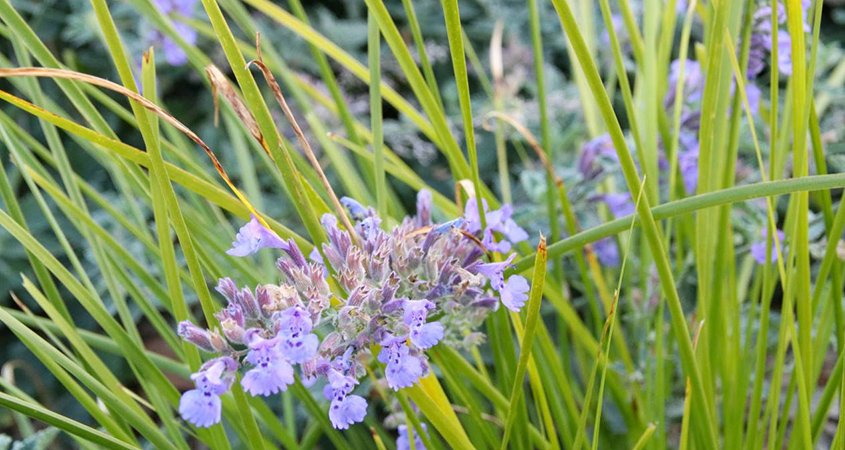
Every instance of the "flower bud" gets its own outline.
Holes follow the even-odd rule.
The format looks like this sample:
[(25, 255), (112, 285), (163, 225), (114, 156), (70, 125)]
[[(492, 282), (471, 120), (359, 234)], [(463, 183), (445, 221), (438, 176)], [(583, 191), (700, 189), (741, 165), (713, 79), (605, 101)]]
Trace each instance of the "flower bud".
[(228, 318), (221, 321), (221, 327), (225, 336), (229, 341), (240, 344), (245, 344), (244, 336), (246, 331), (241, 324), (238, 324), (234, 319)]
[(208, 352), (214, 352), (219, 351), (212, 339), (212, 335), (208, 330), (200, 328), (191, 322), (189, 321), (183, 321), (178, 324), (177, 333), (181, 338), (202, 350)]

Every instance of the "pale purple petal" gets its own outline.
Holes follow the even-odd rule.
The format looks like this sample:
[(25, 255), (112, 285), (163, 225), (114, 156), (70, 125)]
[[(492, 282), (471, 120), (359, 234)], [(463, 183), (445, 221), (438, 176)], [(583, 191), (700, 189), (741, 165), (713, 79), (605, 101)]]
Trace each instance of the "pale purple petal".
[(232, 246), (226, 253), (233, 256), (246, 256), (254, 253), (263, 248), (276, 248), (285, 250), (289, 249), (289, 244), (280, 238), (273, 232), (262, 225), (254, 215), (251, 220), (240, 229)]
[(500, 291), (504, 286), (504, 272), (511, 264), (516, 255), (512, 253), (505, 261), (494, 263), (486, 263), (478, 264), (475, 269), (478, 273), (487, 277), (490, 281), (491, 287), (497, 291)]
[(283, 339), (280, 343), (280, 351), (290, 362), (299, 364), (308, 361), (316, 356), (319, 346), (319, 340), (316, 334), (308, 334), (298, 339)]
[(630, 194), (626, 193), (611, 193), (602, 195), (601, 198), (607, 205), (609, 209), (615, 218), (619, 218), (633, 214), (635, 210), (635, 206), (631, 200)]
[(284, 360), (280, 359), (272, 362), (260, 364), (246, 372), (241, 382), (244, 390), (254, 396), (260, 395), (267, 396), (286, 390), (287, 386), (294, 382), (293, 367)]
[(620, 258), (617, 243), (612, 237), (608, 237), (593, 243), (593, 249), (599, 261), (603, 266), (610, 267), (618, 266), (620, 262)]
[(524, 277), (517, 275), (513, 275), (507, 279), (507, 282), (504, 287), (500, 292), (502, 303), (510, 310), (517, 312), (522, 308), (528, 298), (529, 286), (528, 282)]
[(432, 347), (438, 343), (444, 336), (444, 328), (442, 324), (438, 322), (431, 322), (415, 328), (412, 328), (409, 334), (411, 342), (417, 347), (421, 349), (427, 349)]
[(427, 317), (428, 312), (435, 308), (435, 304), (428, 300), (405, 300), (403, 304), (404, 308), (403, 321), (408, 325), (418, 325), (424, 323)]
[[(396, 443), (397, 450), (410, 450), (411, 446), (409, 440), (409, 433), (414, 439), (414, 450), (425, 450), (426, 448), (423, 443), (420, 436), (415, 431), (415, 429), (410, 429), (405, 425), (399, 425), (398, 430), (398, 437)], [(425, 423), (420, 423), (422, 430), (427, 433), (427, 427)]]
[(335, 429), (347, 429), (351, 425), (362, 421), (366, 415), (367, 402), (363, 397), (356, 395), (350, 395), (340, 399), (332, 400), (329, 411), (329, 417)]
[(193, 389), (183, 393), (180, 399), (179, 406), (179, 412), (182, 418), (192, 424), (198, 427), (208, 427), (220, 422), (221, 416), (221, 402), (220, 397), (212, 393), (204, 392), (198, 389)]
[(417, 357), (410, 355), (405, 355), (399, 359), (397, 363), (389, 363), (385, 369), (385, 373), (389, 387), (395, 390), (413, 386), (418, 380), (422, 374), (424, 367), (422, 361)]
[[(770, 246), (771, 252), (770, 260), (773, 264), (777, 259), (777, 248), (773, 240), (768, 239), (768, 232), (767, 228), (763, 228), (761, 232), (761, 240), (753, 243), (750, 247), (750, 252), (752, 256), (758, 264), (764, 264), (766, 261), (767, 245), (767, 240)], [(785, 234), (780, 230), (776, 230), (778, 242), (782, 248), (785, 237)]]

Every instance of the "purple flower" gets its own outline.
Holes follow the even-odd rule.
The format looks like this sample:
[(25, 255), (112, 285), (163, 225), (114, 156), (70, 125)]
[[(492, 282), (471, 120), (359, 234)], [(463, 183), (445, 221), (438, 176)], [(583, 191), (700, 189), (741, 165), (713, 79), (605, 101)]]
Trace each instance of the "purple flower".
[(363, 397), (356, 395), (349, 395), (358, 382), (355, 378), (348, 376), (333, 368), (328, 369), (327, 376), (329, 383), (324, 390), (324, 395), (331, 400), (329, 412), (329, 417), (335, 429), (346, 429), (351, 425), (362, 421), (366, 415), (367, 402)]
[(475, 266), (475, 271), (480, 274), (483, 275), (490, 280), (491, 287), (497, 291), (501, 291), (505, 284), (504, 279), (504, 272), (511, 264), (516, 255), (512, 253), (504, 262), (484, 263), (480, 263)]
[(329, 417), (334, 428), (339, 429), (347, 429), (351, 425), (355, 423), (362, 422), (366, 414), (367, 402), (363, 397), (356, 395), (349, 395), (340, 399), (335, 399), (331, 401), (329, 412)]
[(221, 402), (220, 395), (228, 391), (234, 378), (234, 373), (237, 369), (238, 363), (230, 357), (221, 357), (206, 362), (199, 371), (191, 376), (194, 381), (196, 388), (182, 394), (179, 406), (179, 412), (183, 419), (199, 427), (208, 427), (219, 422), (221, 417)]
[(349, 197), (344, 196), (340, 200), (341, 204), (348, 210), (352, 219), (359, 222), (370, 215), (368, 208), (366, 208), (357, 201)]
[(422, 190), (418, 192), (416, 206), (417, 213), (415, 219), (417, 227), (427, 226), (432, 224), (431, 209), (432, 211), (432, 195), (430, 191), (426, 190)]
[(190, 343), (207, 352), (220, 352), (228, 348), (228, 346), (220, 335), (216, 332), (212, 333), (205, 329), (200, 328), (189, 321), (181, 321), (177, 327), (177, 333), (181, 338)]
[(291, 362), (296, 363), (302, 363), (311, 359), (316, 356), (319, 344), (318, 338), (316, 334), (310, 333), (312, 329), (312, 322), (307, 312), (299, 307), (292, 307), (273, 315), (277, 323), (278, 335), (280, 339), (280, 350), (285, 357)]
[(582, 150), (578, 162), (578, 169), (584, 179), (589, 180), (595, 179), (602, 171), (601, 159), (609, 159), (616, 162), (618, 157), (609, 134), (603, 134), (587, 142), (582, 146)]
[[(751, 244), (750, 251), (752, 256), (758, 264), (766, 264), (767, 242), (769, 243), (771, 250), (771, 258), (770, 260), (773, 264), (777, 259), (777, 248), (774, 241), (768, 238), (768, 230), (765, 226), (761, 231), (761, 240)], [(782, 251), (782, 248), (785, 237), (784, 233), (780, 230), (776, 230), (777, 238)]]
[(422, 360), (415, 356), (410, 354), (410, 349), (406, 344), (404, 338), (399, 338), (388, 335), (381, 343), (383, 347), (378, 356), (379, 361), (386, 364), (385, 373), (389, 387), (397, 391), (401, 388), (413, 386), (422, 375), (424, 370), (424, 366)]
[(405, 302), (404, 317), (404, 323), (410, 327), (409, 337), (412, 343), (417, 347), (421, 349), (427, 349), (432, 347), (438, 343), (444, 336), (444, 330), (443, 325), (437, 322), (426, 323), (427, 315), (429, 311), (435, 308), (435, 304), (427, 300), (409, 300)]
[(252, 329), (247, 332), (247, 342), (250, 349), (246, 357), (246, 361), (253, 365), (253, 368), (246, 372), (241, 382), (244, 390), (254, 396), (258, 395), (267, 396), (286, 390), (287, 386), (294, 382), (293, 368), (285, 359), (279, 347), (279, 338), (265, 339), (259, 335), (261, 330)]
[[(699, 63), (696, 61), (687, 59), (684, 65), (684, 84), (682, 93), (684, 102), (691, 103), (699, 101), (703, 93), (705, 79)], [(681, 61), (676, 59), (671, 62), (669, 74), (668, 87), (664, 103), (668, 107), (674, 105), (677, 86), (680, 81), (680, 69)]]
[[(396, 443), (397, 450), (411, 450), (410, 437), (413, 437), (414, 441), (414, 450), (425, 450), (426, 448), (423, 443), (420, 436), (413, 429), (409, 429), (406, 425), (398, 425), (398, 437)], [(427, 428), (425, 423), (420, 423), (422, 430), (427, 433)]]
[(233, 243), (231, 248), (226, 253), (233, 256), (243, 257), (254, 253), (263, 248), (276, 248), (286, 250), (291, 246), (279, 237), (273, 232), (262, 225), (254, 215), (251, 220), (239, 230)]
[[(505, 204), (500, 210), (489, 211), (487, 201), (482, 199), (482, 203), (485, 213), (485, 217), (487, 228), (482, 231), (481, 222), (478, 210), (476, 197), (469, 198), (465, 206), (464, 216), (466, 229), (469, 233), (474, 233), (482, 232), (482, 242), (488, 250), (500, 252), (506, 252), (510, 250), (511, 244), (523, 241), (528, 238), (528, 233), (512, 220), (512, 206)], [(506, 239), (499, 242), (496, 242), (493, 232), (501, 233)]]
[(680, 172), (684, 182), (685, 191), (690, 195), (695, 193), (697, 189), (698, 179), (699, 151), (698, 145), (685, 151), (680, 152), (678, 156), (678, 164)]
[(599, 196), (604, 201), (615, 218), (620, 218), (635, 213), (635, 206), (631, 200), (631, 197), (629, 193), (610, 193)]
[(608, 237), (593, 243), (593, 249), (599, 261), (603, 266), (614, 267), (618, 266), (620, 263), (620, 257), (618, 247), (616, 242), (612, 237)]
[[(176, 66), (183, 65), (188, 62), (187, 56), (183, 50), (178, 44), (158, 30), (153, 30), (150, 40), (155, 45), (161, 47), (166, 62), (171, 65)], [(162, 14), (169, 15), (175, 13), (185, 16), (191, 16), (196, 4), (196, 0), (154, 0), (155, 6), (160, 10)], [(180, 22), (176, 22), (173, 24), (177, 34), (183, 38), (186, 42), (192, 45), (197, 41), (197, 32), (187, 24)]]
[(504, 287), (500, 292), (501, 300), (506, 307), (512, 311), (517, 312), (522, 308), (528, 298), (529, 286), (528, 282), (524, 277), (517, 275), (511, 275), (508, 279)]

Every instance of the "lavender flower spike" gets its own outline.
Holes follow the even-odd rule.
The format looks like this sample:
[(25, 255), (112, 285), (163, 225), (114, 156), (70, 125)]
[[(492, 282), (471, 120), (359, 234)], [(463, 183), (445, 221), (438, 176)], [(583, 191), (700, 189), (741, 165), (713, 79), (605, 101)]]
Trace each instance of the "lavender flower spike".
[(226, 253), (232, 256), (244, 257), (254, 253), (263, 248), (274, 248), (288, 250), (289, 244), (280, 238), (273, 232), (262, 225), (254, 215), (251, 220), (239, 230), (233, 243), (231, 248)]
[(183, 419), (199, 427), (208, 427), (219, 422), (221, 418), (221, 404), (220, 395), (228, 391), (234, 378), (234, 373), (239, 365), (233, 358), (227, 356), (214, 359), (207, 362), (202, 366), (201, 370), (191, 376), (195, 383), (196, 388), (185, 392), (180, 399), (179, 412)]

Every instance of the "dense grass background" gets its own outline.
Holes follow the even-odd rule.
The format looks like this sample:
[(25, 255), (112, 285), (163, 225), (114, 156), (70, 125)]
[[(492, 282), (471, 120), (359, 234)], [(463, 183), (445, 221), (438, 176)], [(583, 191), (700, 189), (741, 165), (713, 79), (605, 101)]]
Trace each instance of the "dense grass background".
[[(0, 338), (0, 425), (9, 436), (60, 448), (275, 448), (395, 448), (395, 411), (415, 402), (429, 433), (426, 445), (435, 448), (843, 448), (843, 271), (841, 190), (845, 185), (845, 66), (840, 42), (845, 9), (833, 2), (784, 1), (788, 19), (759, 14), (766, 2), (610, 0), (279, 2), (264, 0), (202, 0), (187, 14), (163, 14), (152, 0), (0, 1), (0, 158)], [(265, 402), (236, 391), (224, 398), (224, 424), (201, 431), (180, 420), (174, 406), (203, 357), (174, 334), (176, 321), (210, 319), (223, 300), (210, 289), (221, 275), (250, 286), (279, 279), (270, 255), (247, 261), (223, 253), (253, 206), (282, 237), (293, 237), (305, 249), (322, 239), (315, 219), (332, 208), (331, 198), (259, 72), (245, 63), (259, 56), (254, 45), (259, 31), (262, 61), (274, 72), (334, 191), (378, 208), (391, 226), (413, 211), (413, 197), (423, 187), (433, 190), (437, 220), (456, 218), (467, 192), (514, 205), (516, 220), (531, 233), (512, 271), (534, 276), (531, 306), (518, 315), (501, 308), (485, 323), (486, 342), (466, 355), (440, 345), (429, 352), (436, 378), (388, 397), (372, 383), (367, 423), (342, 432), (330, 427), (322, 394), (300, 385)], [(790, 45), (765, 54), (762, 73), (749, 71), (759, 22), (789, 31)], [(702, 70), (699, 100), (671, 81), (672, 61), (686, 59), (685, 71)], [(606, 138), (600, 178), (577, 170), (589, 141)], [(203, 150), (172, 125), (170, 114), (211, 147), (238, 191), (228, 187)], [(698, 143), (695, 190), (687, 192), (682, 157), (688, 131)], [(619, 217), (599, 195), (628, 193), (632, 216)], [(766, 264), (757, 264), (750, 249), (780, 229), (785, 246), (763, 245)], [(183, 65), (167, 61), (164, 35), (187, 55)], [(137, 89), (163, 113), (126, 100)], [(207, 72), (212, 64), (221, 74), (217, 102)], [(80, 80), (76, 71), (113, 81), (124, 88)], [(701, 113), (700, 125), (688, 130), (681, 112)], [(548, 258), (535, 252), (541, 233), (548, 238)], [(231, 99), (242, 101), (252, 118), (238, 116)], [(27, 67), (66, 69), (47, 73), (6, 70)], [(621, 256), (614, 261), (601, 258), (608, 245)]]

